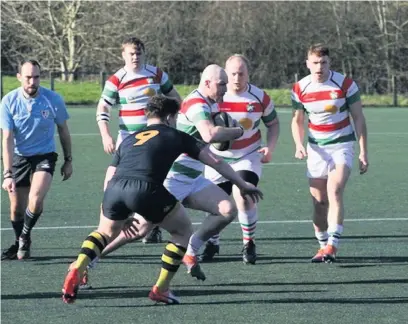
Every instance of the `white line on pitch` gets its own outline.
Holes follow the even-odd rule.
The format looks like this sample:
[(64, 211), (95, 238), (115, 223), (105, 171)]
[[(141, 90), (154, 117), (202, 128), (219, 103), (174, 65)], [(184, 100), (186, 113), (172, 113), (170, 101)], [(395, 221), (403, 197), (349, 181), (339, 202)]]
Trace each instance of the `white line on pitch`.
[[(364, 218), (360, 219), (345, 219), (345, 222), (385, 222), (385, 221), (389, 222), (408, 221), (408, 218)], [(273, 220), (269, 221), (258, 221), (257, 224), (292, 224), (311, 223), (313, 220)], [(52, 230), (69, 229), (96, 228), (98, 225), (87, 225), (83, 226), (61, 226), (41, 227), (37, 227), (33, 230)], [(1, 231), (9, 231), (14, 230), (11, 228), (2, 228)], [(200, 225), (202, 222), (194, 222), (193, 225)], [(239, 224), (239, 222), (233, 222), (233, 224)]]

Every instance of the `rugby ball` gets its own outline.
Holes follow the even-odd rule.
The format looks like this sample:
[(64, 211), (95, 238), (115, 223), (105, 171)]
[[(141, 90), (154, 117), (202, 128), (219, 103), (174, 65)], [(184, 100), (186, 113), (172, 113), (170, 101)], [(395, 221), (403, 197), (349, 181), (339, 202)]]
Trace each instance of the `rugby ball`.
[[(225, 112), (216, 112), (212, 117), (213, 122), (215, 126), (219, 126), (228, 128), (233, 126), (234, 125), (232, 117), (227, 113)], [(213, 143), (212, 142), (212, 146), (216, 149), (220, 151), (225, 151), (230, 149), (233, 141), (225, 141), (227, 142)]]

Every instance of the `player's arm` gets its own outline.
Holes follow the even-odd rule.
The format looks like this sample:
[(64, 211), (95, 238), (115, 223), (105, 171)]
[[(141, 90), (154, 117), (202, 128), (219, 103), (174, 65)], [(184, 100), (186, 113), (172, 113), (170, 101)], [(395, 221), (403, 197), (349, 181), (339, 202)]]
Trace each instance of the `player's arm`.
[(280, 131), (280, 124), (279, 119), (272, 100), (270, 99), (269, 95), (264, 92), (263, 105), (265, 107), (261, 118), (263, 122), (267, 129), (267, 133), (266, 137), (267, 147), (270, 154), (274, 152), (279, 137)]
[(14, 121), (12, 116), (9, 110), (7, 102), (7, 98), (3, 98), (3, 101), (0, 108), (1, 110), (1, 118), (2, 140), (2, 148), (3, 170), (3, 178), (4, 176), (3, 188), (9, 192), (14, 192), (15, 188), (15, 183), (13, 179), (12, 169), (14, 149)]
[(109, 127), (111, 109), (114, 104), (116, 104), (118, 97), (118, 89), (119, 81), (115, 74), (106, 81), (101, 97), (97, 106), (96, 115), (96, 119), (101, 136), (105, 152), (109, 154), (113, 154), (115, 147), (115, 143), (110, 132)]
[(4, 173), (8, 173), (12, 176), (12, 164), (13, 160), (14, 144), (14, 133), (12, 129), (2, 129), (2, 149), (3, 171), (3, 175), (7, 175)]
[(305, 119), (304, 112), (305, 111), (297, 109), (293, 111), (291, 126), (292, 136), (296, 147), (303, 146), (305, 129), (304, 131), (304, 123)]
[(183, 151), (193, 158), (198, 160), (207, 165), (213, 168), (217, 171), (224, 177), (239, 188), (241, 191), (242, 195), (250, 195), (255, 202), (259, 200), (263, 196), (262, 192), (252, 185), (244, 181), (231, 167), (231, 166), (222, 159), (217, 157), (211, 153), (208, 146), (203, 143), (198, 142), (195, 138), (187, 134), (180, 132), (183, 139)]
[(59, 135), (60, 141), (64, 156), (64, 158), (68, 159), (72, 157), (72, 144), (70, 132), (69, 130), (67, 121), (66, 120), (61, 123), (62, 124), (57, 124), (57, 130)]
[(111, 180), (115, 173), (120, 160), (120, 147), (115, 151), (112, 162), (111, 163), (106, 172), (105, 178), (104, 181), (104, 185), (103, 189), (105, 192), (108, 182)]
[(203, 119), (195, 123), (196, 127), (200, 134), (202, 139), (207, 143), (223, 142), (236, 139), (242, 136), (245, 130), (241, 127), (234, 127), (228, 128), (219, 126), (215, 126), (209, 118), (207, 119)]
[(160, 89), (162, 93), (166, 96), (175, 100), (181, 103), (182, 100), (181, 97), (177, 91), (174, 87), (166, 72), (161, 72)]

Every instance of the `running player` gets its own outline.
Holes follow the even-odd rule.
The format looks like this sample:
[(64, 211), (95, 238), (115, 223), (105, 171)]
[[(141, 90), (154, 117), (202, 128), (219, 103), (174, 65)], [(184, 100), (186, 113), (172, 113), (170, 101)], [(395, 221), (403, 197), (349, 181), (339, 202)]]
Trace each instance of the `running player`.
[[(169, 126), (175, 125), (179, 104), (174, 100), (161, 96), (154, 96), (149, 102), (145, 109), (148, 120), (146, 128), (125, 139), (116, 151), (113, 161), (108, 170), (105, 182), (106, 186), (101, 211), (100, 223), (98, 229), (89, 234), (83, 244), (77, 260), (69, 270), (62, 289), (62, 298), (64, 302), (71, 303), (75, 301), (82, 274), (89, 263), (99, 255), (107, 244), (119, 234), (130, 214), (136, 213), (142, 217), (145, 222), (159, 225), (171, 234), (171, 241), (167, 244), (162, 257), (162, 266), (158, 280), (148, 295), (153, 301), (171, 304), (179, 303), (179, 299), (169, 290), (170, 281), (177, 271), (181, 263), (192, 232), (192, 224), (178, 200), (164, 188), (163, 182), (173, 163), (180, 154), (185, 153), (189, 156), (213, 167), (240, 188), (243, 196), (248, 195), (256, 201), (262, 197), (262, 192), (252, 185), (247, 184), (229, 165), (211, 154), (203, 144), (184, 132), (179, 131)], [(136, 231), (139, 225), (134, 225)]]
[[(219, 104), (219, 109), (230, 114), (233, 119), (237, 120), (245, 130), (243, 136), (233, 142), (231, 149), (226, 151), (219, 151), (212, 147), (212, 152), (223, 158), (237, 172), (248, 182), (256, 186), (261, 176), (262, 164), (270, 162), (279, 136), (279, 120), (272, 101), (266, 92), (249, 83), (249, 76), (248, 72), (249, 62), (244, 56), (237, 54), (228, 58), (226, 62), (226, 71), (228, 75), (227, 91), (223, 98), (223, 102)], [(217, 184), (230, 195), (232, 193), (238, 209), (238, 219), (241, 226), (243, 238), (243, 259), (244, 263), (256, 264), (255, 232), (258, 218), (257, 205), (250, 201), (242, 199), (238, 189), (223, 177), (215, 170), (210, 167), (205, 167), (205, 177)], [(200, 259), (204, 261), (212, 260), (215, 254), (219, 254), (219, 233), (208, 241)], [(262, 147), (261, 142), (261, 131), (259, 127), (261, 122), (267, 127), (266, 146)]]
[[(343, 232), (344, 211), (343, 196), (344, 190), (352, 168), (354, 152), (354, 144), (356, 137), (360, 147), (359, 159), (360, 174), (364, 174), (368, 169), (367, 136), (367, 129), (361, 103), (359, 89), (354, 81), (337, 72), (330, 70), (329, 49), (320, 43), (309, 47), (306, 64), (311, 73), (295, 84), (292, 91), (292, 102), (294, 110), (292, 121), (292, 133), (296, 148), (295, 157), (299, 159), (307, 158), (307, 172), (314, 209), (314, 215), (313, 219), (315, 234), (320, 246), (316, 255), (312, 258), (311, 262), (331, 262), (335, 260), (340, 238)], [(303, 145), (305, 112), (308, 116), (308, 139), (307, 150)], [(354, 124), (353, 127), (350, 116)]]

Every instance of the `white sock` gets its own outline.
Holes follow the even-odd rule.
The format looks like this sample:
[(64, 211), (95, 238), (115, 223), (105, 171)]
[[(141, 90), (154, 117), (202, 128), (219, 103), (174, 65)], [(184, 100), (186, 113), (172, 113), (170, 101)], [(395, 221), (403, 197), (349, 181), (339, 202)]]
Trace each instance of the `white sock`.
[(195, 232), (193, 234), (190, 238), (186, 253), (186, 255), (195, 256), (199, 253), (198, 252), (204, 243), (204, 241), (199, 238), (198, 237)]
[(320, 247), (320, 248), (324, 248), (327, 244), (328, 243), (329, 235), (327, 231), (319, 232), (320, 231), (315, 231), (315, 236), (319, 243)]
[(256, 228), (258, 217), (257, 211), (257, 207), (255, 205), (255, 207), (249, 210), (245, 211), (238, 211), (238, 219), (240, 223), (242, 231), (243, 237), (243, 244), (249, 243), (247, 242), (251, 240), (253, 240), (254, 242)]
[(329, 224), (328, 233), (329, 237), (328, 242), (328, 244), (333, 246), (337, 248), (338, 247), (340, 238), (343, 232), (343, 225), (335, 224)]

